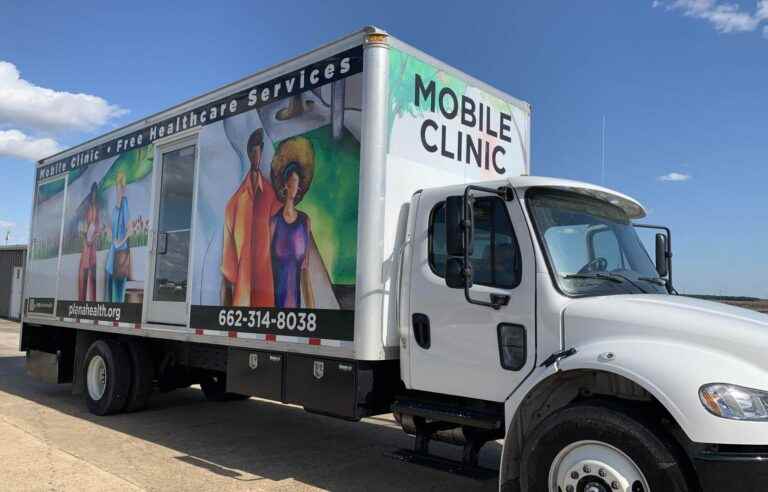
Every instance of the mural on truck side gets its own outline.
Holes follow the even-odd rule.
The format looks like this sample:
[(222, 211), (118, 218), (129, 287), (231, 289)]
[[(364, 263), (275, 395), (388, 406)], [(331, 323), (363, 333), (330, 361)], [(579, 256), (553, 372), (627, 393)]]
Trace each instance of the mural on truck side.
[[(355, 290), (362, 77), (357, 74), (205, 127), (200, 136), (200, 181), (207, 184), (199, 188), (194, 249), (192, 326), (209, 326), (214, 322), (224, 329), (317, 336), (323, 331), (328, 338), (352, 339)], [(230, 318), (221, 315), (222, 307), (255, 308), (232, 310)]]
[[(352, 341), (354, 328), (358, 192), (362, 107), (362, 48), (358, 46), (266, 81), (100, 143), (39, 167), (33, 236), (31, 274), (28, 311), (50, 314), (66, 319), (140, 323), (144, 304), (153, 321), (183, 326), (183, 318), (162, 318), (183, 303), (191, 303), (189, 325), (195, 328)], [(199, 127), (185, 147), (163, 152), (162, 165), (154, 161), (154, 142)], [(153, 299), (144, 298), (148, 264), (154, 264)], [(150, 262), (148, 240), (157, 216), (155, 260)], [(159, 210), (151, 210), (153, 179), (158, 182)]]

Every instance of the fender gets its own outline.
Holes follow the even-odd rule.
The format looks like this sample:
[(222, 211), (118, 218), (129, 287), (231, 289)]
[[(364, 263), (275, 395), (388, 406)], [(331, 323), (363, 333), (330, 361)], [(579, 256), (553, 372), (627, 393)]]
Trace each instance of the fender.
[(662, 339), (624, 338), (611, 338), (576, 347), (578, 353), (561, 361), (559, 365), (562, 371), (583, 369), (603, 371), (619, 375), (635, 383), (653, 395), (668, 411), (691, 440), (699, 443), (768, 445), (768, 422), (735, 421), (714, 416), (705, 409), (699, 400), (698, 391), (702, 385), (710, 383), (728, 383), (764, 390), (768, 389), (768, 371), (730, 353), (693, 343), (684, 343)]
[(710, 414), (699, 401), (698, 392), (701, 385), (713, 382), (725, 382), (761, 389), (767, 388), (768, 372), (730, 354), (694, 344), (683, 344), (672, 341), (628, 338), (612, 338), (576, 346), (577, 353), (560, 361), (557, 366), (539, 367), (505, 402), (506, 435), (504, 440), (500, 473), (504, 480), (514, 483), (519, 475), (520, 453), (531, 428), (523, 428), (524, 415), (532, 413), (539, 419), (546, 417), (546, 413), (538, 415), (542, 407), (525, 407), (542, 400), (538, 396), (551, 392), (558, 392), (554, 400), (548, 400), (546, 405), (553, 404), (550, 413), (570, 403), (578, 394), (578, 376), (586, 371), (597, 371), (618, 376), (632, 382), (652, 396), (664, 407), (691, 441), (698, 443), (760, 445), (768, 444), (768, 422), (746, 422), (723, 419)]

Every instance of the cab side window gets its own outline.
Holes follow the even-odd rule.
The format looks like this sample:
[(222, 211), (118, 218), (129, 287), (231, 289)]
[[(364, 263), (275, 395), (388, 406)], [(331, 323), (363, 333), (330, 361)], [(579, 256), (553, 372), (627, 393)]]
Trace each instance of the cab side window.
[[(473, 254), (469, 257), (473, 268), (475, 284), (511, 289), (517, 286), (521, 279), (521, 256), (505, 202), (497, 197), (480, 197), (475, 199), (473, 208), (474, 222)], [(430, 219), (429, 238), (429, 263), (433, 273), (444, 278), (447, 257), (445, 239), (445, 202), (440, 202), (432, 211)]]

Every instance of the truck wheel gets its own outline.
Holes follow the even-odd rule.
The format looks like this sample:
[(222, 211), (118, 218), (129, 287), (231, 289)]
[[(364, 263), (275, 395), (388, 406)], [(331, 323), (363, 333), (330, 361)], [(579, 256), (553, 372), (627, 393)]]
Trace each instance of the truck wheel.
[(643, 424), (618, 410), (592, 404), (567, 407), (544, 420), (526, 441), (521, 462), (521, 490), (560, 492), (659, 492), (689, 492), (682, 461), (665, 441)]
[(131, 365), (129, 356), (125, 348), (115, 340), (103, 339), (94, 342), (87, 351), (84, 360), (85, 401), (90, 412), (97, 415), (105, 415), (112, 414), (122, 411), (126, 404), (130, 388), (131, 376)]
[(205, 396), (208, 401), (225, 401), (244, 400), (249, 398), (249, 395), (244, 395), (236, 393), (232, 393), (226, 392), (226, 379), (224, 374), (213, 374), (211, 375), (205, 375), (200, 382), (201, 388)]
[(133, 377), (132, 376), (127, 402), (124, 412), (134, 412), (146, 408), (148, 401), (153, 389), (154, 373), (154, 367), (152, 359), (147, 346), (142, 340), (128, 339), (124, 344), (130, 357)]

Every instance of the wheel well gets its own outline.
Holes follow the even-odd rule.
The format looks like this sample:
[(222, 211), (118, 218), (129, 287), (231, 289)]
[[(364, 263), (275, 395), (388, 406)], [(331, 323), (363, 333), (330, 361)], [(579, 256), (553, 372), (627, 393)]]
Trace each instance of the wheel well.
[(527, 394), (518, 408), (509, 426), (505, 439), (500, 477), (506, 482), (515, 482), (520, 474), (519, 468), (523, 446), (527, 438), (540, 422), (564, 407), (584, 401), (598, 402), (607, 406), (617, 407), (634, 414), (654, 426), (657, 431), (665, 434), (677, 448), (679, 456), (686, 461), (685, 466), (692, 472), (692, 464), (686, 452), (687, 438), (665, 407), (650, 393), (637, 383), (617, 374), (604, 371), (585, 370), (559, 372), (540, 382)]

